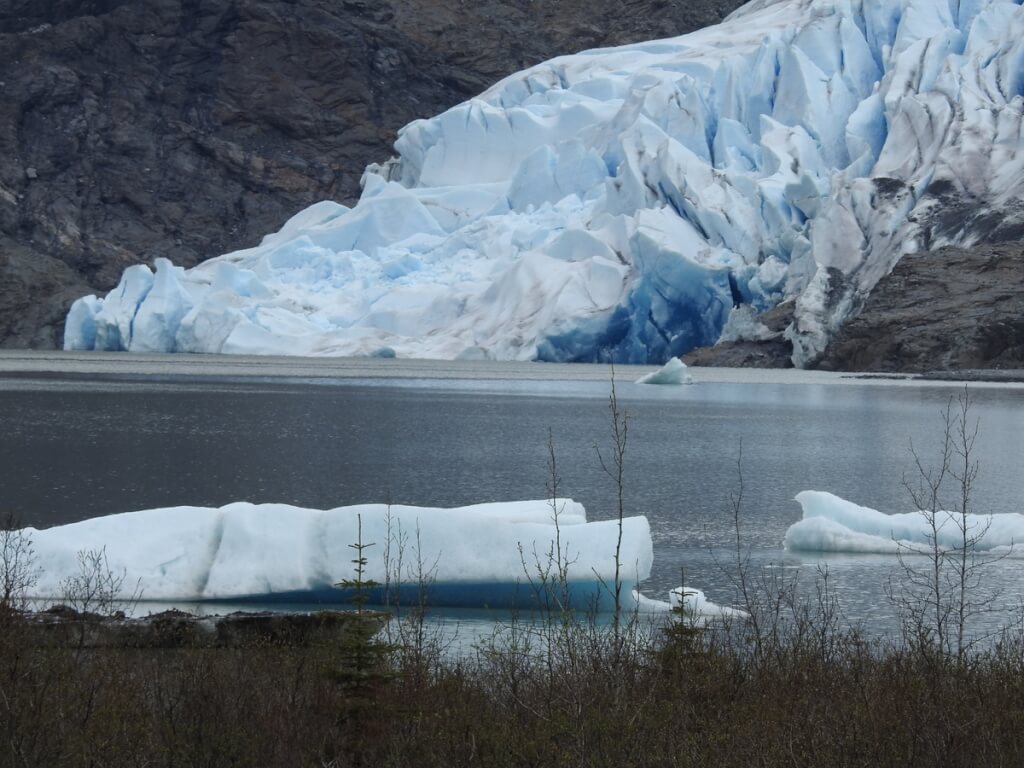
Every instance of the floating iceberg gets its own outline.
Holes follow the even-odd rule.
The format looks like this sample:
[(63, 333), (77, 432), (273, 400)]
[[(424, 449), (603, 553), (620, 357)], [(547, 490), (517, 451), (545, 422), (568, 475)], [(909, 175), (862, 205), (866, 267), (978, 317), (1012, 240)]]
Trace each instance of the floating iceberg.
[[(803, 519), (788, 528), (785, 537), (785, 546), (792, 551), (895, 554), (899, 553), (926, 552), (931, 549), (932, 530), (925, 515), (919, 512), (888, 514), (844, 500), (830, 493), (817, 491), (804, 491), (795, 496), (803, 511)], [(1024, 540), (1024, 515), (1012, 513), (988, 515), (968, 514), (965, 520), (969, 537), (977, 539), (973, 547), (974, 551), (1005, 553)], [(948, 512), (939, 512), (936, 517), (937, 543), (940, 549), (955, 549), (962, 546), (961, 516)]]
[(693, 383), (693, 379), (687, 372), (687, 366), (677, 358), (671, 358), (662, 368), (638, 378), (635, 383), (640, 384), (663, 385), (684, 385)]
[(186, 271), (165, 260), (129, 268), (108, 296), (76, 301), (66, 321), (65, 349), (321, 355), (371, 355), (651, 363), (716, 341), (736, 305), (764, 309), (794, 298), (795, 318), (789, 330), (796, 366), (813, 363), (837, 328), (905, 252), (1019, 236), (1024, 224), (1024, 8), (1009, 0), (753, 0), (720, 25), (678, 38), (560, 57), (508, 77), (480, 95), (434, 118), (407, 125), (396, 142), (397, 159), (366, 170), (362, 197), (353, 209), (323, 201), (298, 214), (256, 248), (229, 253)]
[[(553, 586), (557, 572), (548, 557), (555, 552), (556, 532), (552, 512), (556, 507), (570, 600), (577, 608), (607, 610), (614, 607), (615, 552), (618, 533), (617, 521), (587, 522), (583, 506), (570, 500), (486, 504), (452, 509), (378, 505), (351, 506), (322, 511), (277, 504), (234, 503), (221, 508), (177, 507), (119, 514), (43, 530), (28, 529), (42, 574), (31, 597), (61, 599), (64, 580), (80, 575), (79, 552), (104, 550), (111, 573), (123, 575), (126, 588), (138, 586), (144, 599), (168, 601), (346, 602), (352, 595), (333, 585), (354, 577), (352, 545), (362, 541), (367, 562), (363, 578), (382, 585), (367, 592), (371, 601), (388, 602), (417, 603), (422, 583), (429, 605), (503, 608), (528, 607), (557, 596), (545, 593), (541, 570), (548, 569), (548, 580)], [(630, 607), (636, 606), (635, 586), (650, 575), (653, 542), (646, 517), (631, 517), (623, 520), (621, 556), (622, 601)]]
[(703, 591), (687, 586), (682, 586), (670, 591), (670, 605), (672, 609), (680, 610), (684, 620), (705, 622), (723, 619), (745, 619), (750, 615), (743, 610), (717, 604), (707, 599)]
[(742, 610), (717, 604), (707, 599), (703, 591), (689, 586), (681, 586), (670, 591), (668, 601), (655, 600), (639, 594), (635, 595), (639, 611), (647, 613), (661, 613), (676, 612), (681, 621), (697, 624), (708, 625), (723, 620), (748, 618), (749, 614)]

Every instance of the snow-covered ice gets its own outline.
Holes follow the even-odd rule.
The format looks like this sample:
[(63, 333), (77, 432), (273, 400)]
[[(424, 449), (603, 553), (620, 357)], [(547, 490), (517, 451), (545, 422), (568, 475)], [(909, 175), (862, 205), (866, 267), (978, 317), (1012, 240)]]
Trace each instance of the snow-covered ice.
[[(719, 25), (678, 38), (563, 56), (512, 75), (476, 97), (436, 117), (406, 125), (396, 142), (397, 160), (367, 169), (362, 197), (354, 208), (323, 201), (299, 213), (258, 246), (213, 259), (186, 271), (158, 257), (154, 268), (133, 265), (105, 298), (80, 298), (67, 315), (65, 349), (583, 361), (659, 362), (717, 340), (736, 306), (766, 309), (785, 299), (795, 300), (795, 319), (788, 330), (798, 367), (814, 361), (838, 326), (904, 253), (1018, 235), (1024, 215), (1024, 8), (1010, 0), (754, 0)], [(758, 333), (740, 314), (731, 332)]]
[[(932, 545), (932, 530), (927, 517), (920, 512), (888, 514), (844, 500), (830, 493), (817, 491), (803, 491), (795, 496), (803, 511), (802, 519), (788, 528), (785, 537), (785, 546), (792, 551), (893, 554), (930, 551)], [(975, 540), (973, 550), (977, 552), (1007, 553), (1024, 541), (1024, 515), (1015, 513), (989, 515), (969, 514), (965, 519), (969, 538)], [(933, 538), (941, 550), (962, 548), (962, 517), (950, 512), (937, 512), (935, 518), (937, 535)]]
[(686, 365), (677, 358), (672, 358), (661, 368), (638, 378), (635, 383), (640, 384), (665, 385), (684, 385), (693, 383), (692, 377), (688, 374)]
[[(123, 575), (127, 590), (138, 585), (145, 600), (182, 601), (250, 601), (343, 602), (350, 597), (333, 585), (355, 577), (353, 563), (360, 519), (367, 563), (363, 579), (390, 585), (390, 601), (416, 602), (423, 574), (430, 606), (535, 607), (543, 586), (537, 568), (547, 568), (557, 535), (552, 512), (557, 507), (561, 547), (568, 564), (567, 579), (572, 601), (580, 608), (608, 609), (614, 605), (615, 550), (618, 532), (617, 521), (588, 522), (583, 506), (573, 501), (549, 499), (442, 509), (376, 504), (314, 510), (279, 504), (234, 503), (217, 509), (185, 506), (112, 515), (43, 530), (28, 529), (42, 575), (31, 597), (60, 599), (63, 581), (80, 573), (78, 552), (104, 550), (112, 574)], [(643, 516), (624, 519), (620, 569), (623, 600), (631, 607), (636, 604), (633, 589), (650, 574), (653, 554), (649, 524)], [(380, 588), (369, 592), (378, 601), (384, 596)]]

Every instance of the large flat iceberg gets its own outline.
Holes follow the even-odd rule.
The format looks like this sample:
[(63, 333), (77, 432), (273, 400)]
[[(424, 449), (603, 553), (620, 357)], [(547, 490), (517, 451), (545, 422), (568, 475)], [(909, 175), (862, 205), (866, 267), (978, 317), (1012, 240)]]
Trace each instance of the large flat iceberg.
[(970, 514), (963, 518), (954, 513), (943, 511), (935, 513), (935, 534), (927, 516), (920, 512), (888, 514), (850, 502), (827, 492), (804, 491), (796, 495), (796, 501), (802, 506), (803, 518), (788, 528), (785, 537), (785, 546), (792, 551), (819, 552), (895, 554), (928, 553), (934, 544), (941, 550), (954, 550), (963, 545), (962, 528), (965, 524), (975, 552), (1008, 553), (1024, 541), (1024, 515), (1014, 513), (986, 515)]
[[(185, 506), (112, 515), (43, 530), (25, 529), (32, 541), (41, 575), (30, 596), (45, 599), (63, 598), (65, 580), (80, 575), (79, 552), (104, 550), (112, 574), (123, 577), (128, 591), (138, 585), (144, 600), (181, 601), (246, 601), (345, 602), (352, 595), (333, 586), (354, 576), (355, 545), (361, 538), (367, 563), (363, 578), (383, 585), (368, 592), (372, 601), (384, 603), (384, 585), (389, 586), (388, 602), (415, 603), (423, 584), (429, 605), (503, 608), (532, 607), (563, 595), (546, 593), (539, 568), (548, 570), (548, 582), (555, 586), (557, 570), (548, 559), (558, 540), (567, 566), (566, 579), (571, 601), (577, 608), (607, 610), (614, 607), (615, 552), (618, 533), (618, 521), (587, 522), (583, 506), (568, 499), (485, 504), (448, 510), (376, 504), (316, 510), (277, 504), (233, 503), (218, 509)], [(622, 603), (635, 607), (634, 588), (650, 574), (653, 544), (646, 517), (623, 519), (620, 565)], [(555, 508), (559, 511), (557, 531), (553, 518)]]
[(796, 316), (789, 330), (796, 366), (813, 363), (837, 328), (905, 252), (1019, 235), (1024, 215), (1024, 8), (1009, 0), (754, 0), (717, 26), (678, 38), (560, 57), (508, 77), (479, 96), (438, 116), (405, 126), (396, 143), (397, 159), (367, 169), (362, 196), (354, 209), (326, 201), (307, 208), (256, 247), (227, 254), (186, 271), (158, 257), (154, 267), (132, 266), (106, 298), (86, 297), (73, 304), (66, 322), (65, 349), (321, 355), (370, 355), (655, 363), (717, 340), (735, 305), (764, 309), (794, 299)]

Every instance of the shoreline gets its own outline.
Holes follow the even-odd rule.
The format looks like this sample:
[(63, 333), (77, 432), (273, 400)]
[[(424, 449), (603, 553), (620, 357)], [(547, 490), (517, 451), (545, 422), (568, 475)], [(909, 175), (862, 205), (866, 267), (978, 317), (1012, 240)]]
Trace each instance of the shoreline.
[[(77, 352), (26, 350), (0, 350), (0, 380), (59, 379), (138, 379), (173, 380), (182, 378), (215, 380), (317, 380), (321, 381), (390, 380), (435, 380), (608, 382), (614, 372), (617, 382), (630, 383), (660, 367), (655, 365), (619, 365), (580, 363), (511, 362), (385, 358), (319, 358), (297, 357), (133, 353), (117, 352)], [(1024, 387), (1024, 370), (992, 370), (934, 371), (922, 373), (848, 372), (791, 369), (688, 367), (695, 384), (846, 384), (896, 386), (915, 385), (950, 386), (972, 384), (994, 387)]]

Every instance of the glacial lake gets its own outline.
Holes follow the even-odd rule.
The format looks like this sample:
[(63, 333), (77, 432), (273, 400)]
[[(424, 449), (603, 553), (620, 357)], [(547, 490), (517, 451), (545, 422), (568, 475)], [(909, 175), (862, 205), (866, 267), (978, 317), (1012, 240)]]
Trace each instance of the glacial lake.
[[(248, 372), (194, 375), (170, 364), (158, 372), (124, 373), (120, 365), (83, 372), (12, 370), (0, 363), (0, 470), (5, 508), (15, 510), (24, 524), (43, 527), (124, 511), (185, 504), (217, 506), (241, 499), (321, 508), (369, 502), (446, 506), (547, 496), (549, 434), (556, 453), (560, 493), (585, 504), (590, 520), (614, 517), (616, 487), (602, 469), (597, 450), (611, 452), (610, 369), (604, 366), (556, 367), (489, 364), (431, 364), (393, 376), (392, 361), (369, 362), (353, 374), (312, 376), (284, 362), (264, 377), (258, 360)], [(912, 472), (911, 440), (926, 462), (935, 458), (945, 404), (964, 387), (940, 383), (771, 372), (691, 370), (698, 383), (676, 388), (632, 384), (642, 370), (619, 366), (615, 375), (619, 405), (629, 416), (625, 488), (625, 513), (647, 515), (653, 529), (655, 565), (643, 591), (661, 599), (684, 578), (717, 602), (734, 603), (735, 534), (730, 496), (739, 489), (738, 461), (742, 469), (741, 540), (755, 564), (781, 574), (800, 574), (808, 586), (825, 566), (846, 618), (877, 632), (895, 629), (895, 610), (884, 595), (885, 580), (896, 572), (895, 557), (787, 553), (781, 545), (787, 527), (801, 517), (793, 496), (804, 489), (826, 490), (860, 504), (891, 512), (912, 510), (903, 474)], [(1024, 490), (1024, 386), (971, 384), (972, 417), (979, 419), (977, 510), (1017, 513)], [(985, 572), (986, 586), (999, 590), (1001, 611), (985, 620), (995, 625), (1007, 622), (1024, 592), (1024, 559), (1015, 554)]]

